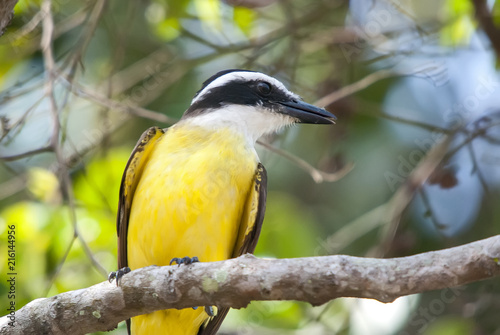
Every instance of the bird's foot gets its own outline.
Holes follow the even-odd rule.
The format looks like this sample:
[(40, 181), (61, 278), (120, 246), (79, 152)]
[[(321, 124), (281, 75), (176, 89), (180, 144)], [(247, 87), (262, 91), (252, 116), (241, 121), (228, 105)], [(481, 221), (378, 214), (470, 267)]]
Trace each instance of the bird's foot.
[(205, 311), (208, 315), (210, 317), (214, 317), (215, 315), (213, 306), (205, 306)]
[[(187, 257), (179, 258), (174, 258), (170, 261), (169, 265), (172, 265), (173, 263), (178, 264), (179, 267), (182, 264), (187, 265), (195, 263), (200, 261), (199, 260), (197, 256), (190, 258), (192, 257), (185, 256)], [(214, 316), (213, 309), (211, 306), (205, 306), (205, 310), (209, 316)], [(193, 307), (193, 310), (197, 310), (198, 306), (194, 306), (196, 307)]]
[(196, 256), (191, 258), (192, 257), (187, 257), (179, 258), (174, 258), (170, 261), (169, 265), (171, 265), (174, 263), (179, 265), (180, 266), (182, 264), (188, 265), (194, 263), (199, 262), (199, 260)]
[[(213, 306), (204, 306), (204, 309), (208, 316), (210, 317), (214, 317), (215, 315), (214, 309)], [(198, 308), (198, 306), (196, 306), (191, 308), (194, 310), (197, 310)]]
[(114, 280), (112, 279), (116, 279), (116, 285), (119, 286), (119, 282), (122, 277), (126, 274), (132, 271), (131, 270), (129, 267), (125, 267), (120, 269), (119, 269), (115, 272), (111, 272), (108, 276), (108, 280), (110, 283)]

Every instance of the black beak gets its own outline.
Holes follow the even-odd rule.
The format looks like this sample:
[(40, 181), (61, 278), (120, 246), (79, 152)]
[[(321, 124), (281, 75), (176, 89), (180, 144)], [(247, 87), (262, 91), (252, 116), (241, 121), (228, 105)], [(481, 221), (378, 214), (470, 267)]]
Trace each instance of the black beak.
[(297, 119), (302, 123), (323, 124), (330, 124), (335, 123), (336, 116), (332, 114), (326, 110), (304, 102), (302, 101), (283, 101), (278, 103), (284, 107), (283, 114), (289, 115)]

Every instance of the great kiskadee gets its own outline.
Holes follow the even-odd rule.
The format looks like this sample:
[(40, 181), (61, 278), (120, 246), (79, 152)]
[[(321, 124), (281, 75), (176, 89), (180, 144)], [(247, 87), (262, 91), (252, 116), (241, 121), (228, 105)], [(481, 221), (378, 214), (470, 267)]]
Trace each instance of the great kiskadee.
[[(263, 73), (241, 70), (226, 70), (216, 74), (205, 81), (179, 122), (165, 130), (153, 127), (144, 132), (128, 160), (121, 184), (117, 223), (119, 268), (128, 267), (132, 270), (151, 265), (169, 265), (172, 259), (188, 263), (195, 257), (204, 262), (220, 261), (254, 251), (263, 222), (266, 199), (266, 171), (260, 162), (255, 149), (256, 140), (263, 135), (275, 132), (283, 127), (297, 123), (334, 124), (335, 116), (327, 111), (301, 101), (300, 97), (286, 89), (280, 81)], [(146, 334), (192, 335), (199, 334), (215, 334), (229, 309), (221, 308), (214, 317), (210, 308), (164, 310), (132, 318), (126, 325), (133, 335)]]

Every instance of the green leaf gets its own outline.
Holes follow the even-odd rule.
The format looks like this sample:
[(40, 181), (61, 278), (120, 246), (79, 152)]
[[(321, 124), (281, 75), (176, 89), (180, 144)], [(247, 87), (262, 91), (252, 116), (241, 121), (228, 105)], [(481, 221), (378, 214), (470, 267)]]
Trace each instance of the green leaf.
[(235, 7), (233, 13), (233, 18), (235, 23), (247, 37), (250, 36), (251, 31), (256, 15), (254, 11), (248, 8), (242, 7)]
[(471, 36), (475, 29), (475, 25), (473, 19), (474, 12), (472, 2), (465, 0), (447, 0), (445, 4), (443, 21), (448, 23), (441, 29), (441, 44), (445, 46), (456, 46), (468, 44)]
[(219, 0), (194, 0), (195, 8), (199, 18), (203, 24), (210, 28), (220, 30), (222, 29), (222, 20), (220, 4)]
[(493, 22), (497, 27), (500, 26), (500, 1), (495, 1), (495, 2), (492, 9), (492, 14)]
[(457, 317), (442, 317), (433, 322), (424, 333), (426, 335), (464, 335), (473, 334), (474, 332), (473, 320), (469, 320)]
[(170, 41), (176, 39), (180, 34), (180, 24), (178, 19), (176, 18), (168, 18), (164, 20), (160, 23), (161, 24), (156, 25), (155, 30), (156, 35), (166, 41)]
[(50, 171), (46, 169), (36, 167), (29, 170), (28, 175), (28, 182), (27, 186), (31, 193), (38, 199), (45, 202), (52, 203), (59, 202), (61, 197), (59, 191), (59, 182), (55, 174)]

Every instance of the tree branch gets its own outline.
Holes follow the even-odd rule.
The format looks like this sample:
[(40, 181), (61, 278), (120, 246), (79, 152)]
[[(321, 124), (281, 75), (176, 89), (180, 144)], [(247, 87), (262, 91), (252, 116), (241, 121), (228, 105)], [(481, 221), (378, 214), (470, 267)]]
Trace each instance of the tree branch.
[(2, 36), (13, 18), (14, 14), (14, 8), (18, 1), (19, 0), (4, 0), (6, 1), (2, 1), (2, 3), (0, 6), (0, 36)]
[(472, 0), (474, 7), (475, 11), (475, 15), (481, 26), (489, 39), (496, 54), (498, 59), (500, 57), (500, 30), (496, 27), (491, 13), (488, 7), (486, 0)]
[(0, 334), (84, 334), (89, 332), (111, 330), (119, 322), (130, 317), (163, 309), (210, 305), (229, 306), (237, 308), (245, 307), (251, 300), (296, 300), (318, 305), (339, 297), (371, 298), (384, 302), (390, 302), (401, 296), (466, 284), (500, 275), (500, 235), (489, 238), (457, 247), (400, 258), (386, 259), (364, 258), (340, 255), (305, 258), (266, 260), (247, 255), (225, 261), (212, 263), (197, 263), (186, 266), (152, 266), (136, 270), (124, 276), (118, 286), (114, 283), (104, 282), (85, 289), (63, 293), (53, 297), (34, 300), (15, 313), (14, 327), (9, 325), (9, 315), (0, 318)]

